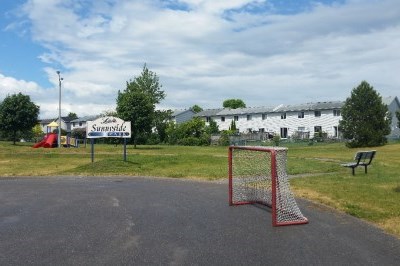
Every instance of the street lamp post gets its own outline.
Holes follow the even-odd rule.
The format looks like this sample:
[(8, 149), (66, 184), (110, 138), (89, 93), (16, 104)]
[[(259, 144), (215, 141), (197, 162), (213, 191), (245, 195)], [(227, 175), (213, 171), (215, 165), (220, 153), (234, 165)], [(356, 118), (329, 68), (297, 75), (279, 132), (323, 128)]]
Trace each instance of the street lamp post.
[(61, 145), (61, 123), (62, 125), (61, 118), (61, 84), (63, 80), (63, 79), (60, 75), (60, 71), (57, 71), (58, 76), (59, 80), (59, 113), (58, 118), (59, 122), (58, 133), (58, 146), (60, 149)]

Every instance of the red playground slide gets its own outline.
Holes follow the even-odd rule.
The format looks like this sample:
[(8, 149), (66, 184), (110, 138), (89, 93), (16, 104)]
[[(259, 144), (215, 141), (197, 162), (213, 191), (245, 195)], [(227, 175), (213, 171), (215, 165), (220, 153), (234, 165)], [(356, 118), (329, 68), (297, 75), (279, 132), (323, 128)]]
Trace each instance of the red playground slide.
[(43, 140), (38, 143), (37, 143), (32, 147), (35, 148), (43, 147), (46, 148), (52, 148), (53, 146), (53, 144), (57, 143), (57, 139), (58, 135), (54, 133), (48, 133), (43, 139)]

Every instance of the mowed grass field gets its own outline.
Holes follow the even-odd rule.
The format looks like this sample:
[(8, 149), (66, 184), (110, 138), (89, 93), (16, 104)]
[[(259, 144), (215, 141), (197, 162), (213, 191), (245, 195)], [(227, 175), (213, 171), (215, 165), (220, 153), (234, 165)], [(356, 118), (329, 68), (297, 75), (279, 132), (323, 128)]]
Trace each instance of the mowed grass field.
[[(382, 147), (357, 149), (346, 148), (341, 142), (332, 144), (317, 144), (310, 146), (303, 144), (288, 144), (288, 156), (287, 168), (289, 174), (295, 176), (290, 182), (293, 190), (297, 196), (316, 201), (365, 220), (374, 223), (388, 232), (400, 237), (400, 143), (390, 144)], [(19, 176), (150, 176), (209, 180), (220, 180), (227, 179), (228, 165), (228, 147), (194, 147), (172, 146), (138, 146), (137, 150), (131, 146), (127, 146), (127, 161), (123, 162), (123, 146), (95, 144), (95, 152), (94, 163), (91, 162), (91, 152), (90, 145), (73, 148), (33, 149), (31, 143), (20, 143), (13, 145), (9, 142), (0, 142), (0, 177)], [(357, 151), (370, 149), (377, 150), (377, 154), (372, 164), (368, 169), (368, 174), (364, 174), (363, 168), (357, 168), (355, 177), (351, 173), (351, 169), (341, 167), (340, 163), (351, 161)]]

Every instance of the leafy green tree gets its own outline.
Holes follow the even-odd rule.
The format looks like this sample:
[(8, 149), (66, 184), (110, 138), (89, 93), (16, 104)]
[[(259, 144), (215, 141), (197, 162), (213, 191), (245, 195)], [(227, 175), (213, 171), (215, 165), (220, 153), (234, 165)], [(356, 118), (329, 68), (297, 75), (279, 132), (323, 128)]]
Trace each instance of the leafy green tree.
[(228, 130), (225, 130), (221, 132), (220, 137), (218, 141), (218, 144), (221, 146), (229, 146), (230, 144), (230, 137), (232, 134), (233, 133)]
[(19, 93), (6, 97), (0, 104), (0, 131), (2, 131), (4, 136), (5, 135), (12, 139), (14, 145), (19, 137), (32, 132), (32, 128), (38, 123), (38, 117), (40, 108), (31, 101), (29, 96)]
[(150, 95), (144, 93), (140, 91), (131, 90), (127, 88), (123, 93), (119, 92), (117, 100), (117, 109), (118, 117), (126, 121), (131, 121), (131, 133), (133, 144), (136, 149), (138, 139), (142, 136), (150, 133), (152, 128), (155, 109), (155, 107), (151, 98)]
[(164, 142), (166, 141), (167, 137), (167, 133), (166, 131), (173, 112), (170, 110), (156, 110), (155, 113), (154, 124), (155, 130), (158, 136), (159, 142), (163, 143)]
[(223, 102), (223, 107), (226, 108), (236, 109), (239, 108), (245, 108), (246, 106), (246, 105), (243, 100), (239, 99), (228, 99)]
[(204, 132), (205, 130), (205, 121), (202, 119), (198, 117), (196, 117), (186, 122), (181, 124), (182, 126), (183, 132), (185, 135), (186, 136), (191, 136), (199, 138)]
[(193, 105), (191, 108), (192, 111), (196, 113), (198, 113), (204, 110), (201, 108), (201, 107), (197, 105)]
[(217, 122), (212, 119), (210, 119), (208, 128), (208, 132), (211, 134), (218, 134), (219, 132), (219, 128)]
[(68, 114), (68, 118), (72, 119), (70, 120), (78, 119), (78, 117), (76, 113), (71, 112)]
[(175, 122), (171, 121), (169, 121), (166, 130), (166, 140), (168, 144), (173, 145), (177, 144), (179, 138), (180, 138), (178, 130), (178, 126)]
[(151, 134), (151, 130), (154, 125), (155, 113), (155, 105), (165, 98), (165, 93), (161, 90), (162, 86), (159, 82), (158, 76), (153, 72), (149, 70), (145, 63), (141, 75), (126, 83), (126, 89), (122, 92), (118, 91), (117, 104), (117, 116), (126, 121), (131, 121), (131, 129), (133, 142), (135, 149), (139, 139), (144, 139)]
[(204, 120), (197, 117), (190, 120), (180, 124), (176, 124), (172, 122), (169, 125), (167, 129), (168, 139), (168, 144), (176, 144), (188, 146), (195, 146), (210, 145), (210, 135), (207, 129)]
[(398, 122), (398, 126), (400, 129), (400, 111), (396, 111), (396, 115)]
[(386, 135), (390, 134), (390, 129), (391, 117), (387, 105), (382, 102), (382, 98), (367, 81), (362, 81), (360, 85), (352, 90), (350, 97), (346, 99), (345, 103), (341, 111), (342, 119), (339, 124), (339, 127), (344, 137), (349, 140), (346, 144), (349, 147), (362, 147), (381, 146), (387, 143)]
[(158, 78), (157, 74), (149, 70), (145, 64), (142, 71), (141, 75), (139, 77), (135, 77), (134, 79), (127, 82), (127, 91), (132, 91), (141, 92), (148, 95), (152, 104), (159, 104), (161, 100), (165, 99), (165, 92), (161, 90), (162, 86), (159, 82), (159, 78)]
[(80, 139), (85, 139), (86, 137), (86, 128), (76, 128), (72, 130), (71, 135), (73, 138)]
[(35, 137), (35, 142), (37, 142), (41, 139), (42, 139), (45, 134), (42, 129), (40, 125), (38, 124), (37, 124), (33, 127), (32, 131), (34, 139)]

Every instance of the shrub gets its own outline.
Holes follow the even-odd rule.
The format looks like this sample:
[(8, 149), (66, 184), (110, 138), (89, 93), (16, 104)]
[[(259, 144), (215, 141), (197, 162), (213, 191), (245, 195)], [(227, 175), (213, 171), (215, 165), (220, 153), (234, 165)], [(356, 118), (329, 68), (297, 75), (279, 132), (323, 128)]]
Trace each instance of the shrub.
[(230, 145), (230, 141), (229, 137), (231, 134), (231, 132), (229, 131), (222, 131), (219, 139), (218, 144), (222, 146), (228, 146)]
[(274, 135), (272, 140), (275, 146), (279, 146), (280, 145), (281, 139), (279, 135)]

